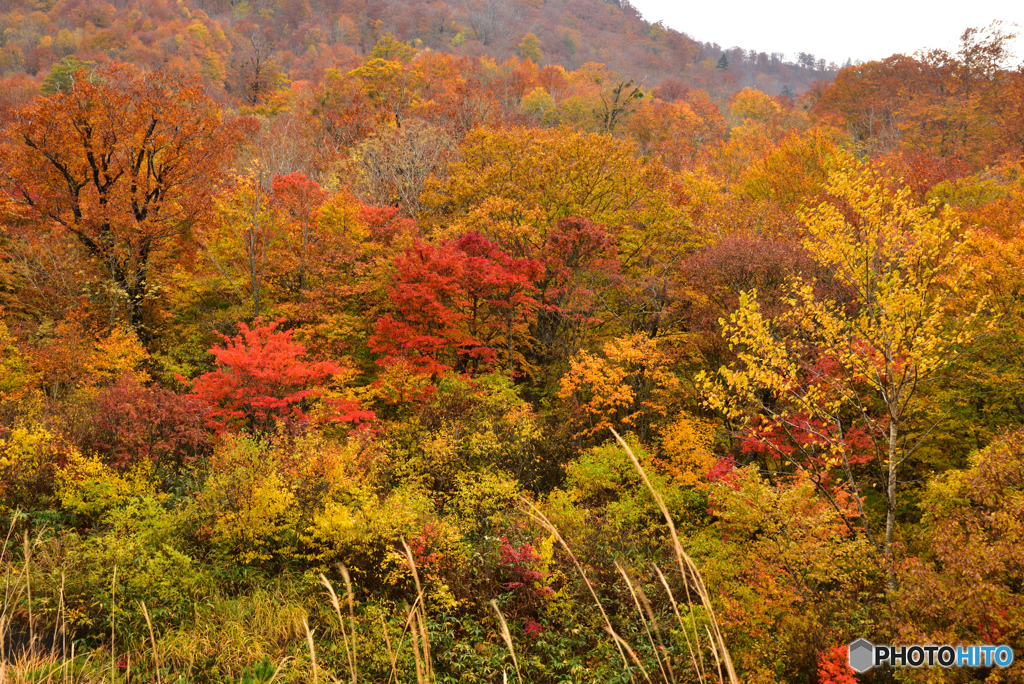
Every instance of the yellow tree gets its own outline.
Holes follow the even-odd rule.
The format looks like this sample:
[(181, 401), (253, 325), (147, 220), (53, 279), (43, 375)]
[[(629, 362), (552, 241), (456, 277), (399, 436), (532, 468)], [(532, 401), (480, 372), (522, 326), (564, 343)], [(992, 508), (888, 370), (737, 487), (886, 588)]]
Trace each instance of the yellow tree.
[(521, 42), (518, 46), (519, 54), (522, 59), (529, 59), (536, 64), (540, 64), (542, 57), (541, 44), (536, 35), (531, 32), (526, 34)]
[(365, 94), (376, 107), (379, 113), (393, 119), (395, 126), (401, 128), (404, 117), (408, 110), (417, 100), (420, 93), (426, 85), (426, 81), (413, 63), (416, 52), (414, 48), (398, 41), (389, 34), (381, 38), (373, 49), (369, 58), (359, 67), (349, 72), (347, 76), (360, 84)]
[(574, 132), (566, 128), (546, 130), (510, 128), (500, 130), (482, 128), (470, 132), (460, 149), (461, 160), (451, 165), (449, 178), (428, 185), (422, 200), (435, 223), (444, 226), (443, 237), (455, 237), (470, 232), (480, 232), (516, 256), (526, 255), (543, 246), (560, 219), (579, 217), (610, 227), (623, 255), (648, 254), (657, 247), (680, 251), (690, 238), (685, 212), (673, 203), (670, 188), (672, 178), (668, 169), (656, 160), (639, 159), (635, 144), (603, 135)]
[[(933, 427), (918, 421), (912, 404), (922, 385), (937, 378), (993, 325), (986, 301), (972, 289), (973, 276), (967, 238), (948, 212), (912, 203), (909, 188), (895, 189), (870, 170), (854, 166), (832, 174), (825, 188), (831, 199), (800, 215), (807, 227), (806, 249), (842, 283), (846, 296), (827, 298), (818, 293), (814, 282), (793, 280), (787, 310), (774, 318), (762, 314), (756, 291), (743, 293), (739, 309), (723, 324), (724, 334), (739, 357), (732, 367), (721, 369), (715, 378), (703, 376), (709, 404), (737, 420), (755, 411), (752, 434), (777, 453), (783, 464), (812, 472), (821, 492), (839, 509), (839, 499), (849, 495), (856, 503), (863, 531), (885, 564), (892, 589), (896, 584), (893, 550), (897, 522), (898, 486), (903, 470)], [(883, 512), (882, 535), (865, 494), (868, 488), (880, 489)]]
[(628, 283), (602, 293), (602, 308), (627, 331), (645, 330), (652, 338), (662, 334), (667, 306), (667, 282), (693, 237), (686, 210), (676, 202), (672, 192), (673, 175), (659, 160), (638, 158), (636, 144), (607, 135), (577, 132), (566, 128), (541, 130), (511, 127), (499, 130), (483, 128), (472, 131), (460, 147), (461, 159), (450, 166), (448, 178), (428, 184), (423, 196), (426, 215), (440, 237), (455, 238), (474, 231), (484, 235), (513, 257), (537, 258), (548, 262), (561, 221), (580, 218), (607, 227)]
[(664, 423), (679, 398), (681, 382), (670, 370), (671, 359), (664, 349), (659, 348), (657, 341), (642, 333), (614, 339), (604, 344), (600, 356), (583, 351), (570, 360), (570, 368), (560, 381), (559, 397), (569, 405), (578, 437), (603, 435), (616, 426), (624, 426), (637, 434), (641, 440), (647, 439), (652, 424)]
[(248, 318), (254, 320), (264, 313), (267, 306), (266, 293), (270, 278), (278, 270), (284, 257), (284, 244), (285, 220), (280, 209), (272, 205), (270, 196), (265, 189), (269, 179), (257, 160), (247, 174), (234, 176), (231, 191), (223, 193), (217, 202), (216, 219), (198, 228), (195, 234), (217, 275), (220, 288), (233, 294), (236, 302)]

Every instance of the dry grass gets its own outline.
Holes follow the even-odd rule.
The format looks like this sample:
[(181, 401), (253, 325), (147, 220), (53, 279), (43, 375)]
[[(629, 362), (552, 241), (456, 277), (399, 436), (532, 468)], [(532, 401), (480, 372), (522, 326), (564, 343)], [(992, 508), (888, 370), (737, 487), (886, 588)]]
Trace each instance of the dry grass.
[(412, 622), (411, 632), (417, 679), (417, 684), (432, 684), (434, 678), (426, 616), (425, 597), (413, 555), (407, 543), (402, 538), (402, 544), (412, 575), (416, 590), (416, 600), (410, 610), (409, 617)]
[[(667, 595), (682, 632), (693, 670), (700, 684), (707, 684), (712, 681), (735, 684), (739, 681), (713, 609), (711, 598), (698, 569), (681, 544), (674, 522), (661, 496), (651, 482), (633, 451), (617, 432), (611, 430), (617, 441), (625, 451), (656, 503), (668, 526), (673, 551), (684, 586), (689, 616), (688, 623), (682, 616), (679, 605), (663, 572), (656, 565), (652, 567)], [(647, 684), (655, 684), (651, 673), (645, 668), (636, 651), (614, 628), (599, 598), (595, 587), (565, 540), (551, 521), (530, 501), (523, 499), (527, 514), (550, 533), (568, 555), (587, 588), (604, 621), (605, 629), (615, 642), (625, 667), (634, 666)], [(654, 676), (665, 684), (680, 682), (682, 673), (676, 672), (664, 644), (664, 640), (649, 601), (638, 584), (634, 582), (621, 564), (616, 563), (616, 567), (629, 590), (648, 641), (657, 661), (658, 669)], [(709, 626), (705, 626), (702, 633), (693, 609), (695, 597), (706, 612)], [(715, 670), (710, 672), (703, 656), (705, 646), (715, 660)]]
[[(321, 582), (329, 592), (331, 602), (339, 621), (341, 634), (352, 684), (357, 684), (358, 678), (355, 631), (354, 598), (350, 576), (347, 569), (343, 564), (338, 566), (345, 582), (347, 591), (346, 597), (349, 610), (349, 620), (348, 629), (346, 629), (346, 622), (342, 615), (339, 599), (333, 587), (324, 574), (319, 575)], [(385, 626), (385, 636), (387, 639), (386, 624)], [(392, 664), (394, 668), (393, 654), (392, 656)], [(388, 648), (390, 654), (390, 642)]]
[[(709, 594), (698, 569), (681, 544), (674, 522), (660, 494), (654, 487), (633, 451), (616, 431), (612, 429), (613, 434), (620, 445), (624, 449), (662, 513), (671, 535), (672, 546), (687, 593), (688, 604), (692, 605), (690, 579), (693, 578), (693, 587), (708, 615), (710, 626), (705, 628), (708, 638), (708, 644), (718, 666), (718, 679), (720, 683), (727, 678), (730, 684), (736, 684), (738, 680), (733, 663), (717, 620)], [(702, 660), (695, 658), (692, 645), (690, 647), (691, 661), (702, 684), (708, 681), (707, 671)], [(678, 616), (677, 604), (662, 573), (658, 570), (659, 574)], [(692, 628), (695, 643), (699, 644), (697, 625), (691, 609)], [(651, 623), (657, 630), (657, 623), (651, 619)], [(725, 668), (725, 678), (722, 671), (723, 663)]]
[(497, 616), (501, 630), (501, 635), (509, 650), (516, 672), (519, 683), (522, 684), (522, 677), (519, 665), (515, 653), (512, 637), (504, 616), (497, 605), (497, 601), (492, 599), (489, 603)]
[[(212, 600), (208, 605), (211, 618), (206, 624), (172, 630), (158, 637), (145, 604), (140, 604), (148, 630), (148, 649), (123, 654), (128, 666), (119, 672), (113, 611), (110, 620), (110, 647), (90, 654), (75, 655), (64, 621), (62, 576), (59, 619), (49, 644), (60, 644), (60, 651), (35, 648), (19, 654), (3, 653), (4, 638), (0, 639), (0, 684), (56, 683), (67, 684), (116, 684), (134, 674), (142, 680), (163, 684), (167, 670), (189, 677), (206, 657), (215, 654), (220, 662), (237, 663), (239, 668), (267, 656), (262, 644), (306, 642), (310, 660), (308, 669), (287, 657), (278, 660), (271, 683), (291, 667), (288, 679), (343, 684), (332, 672), (322, 672), (318, 664), (313, 629), (304, 610), (286, 598), (258, 592), (246, 601)], [(656, 661), (656, 669), (648, 669), (635, 650), (614, 627), (594, 585), (571, 548), (555, 526), (531, 501), (523, 500), (525, 513), (544, 528), (562, 548), (587, 588), (631, 680), (667, 684), (697, 679), (700, 684), (736, 684), (738, 679), (706, 587), (698, 569), (684, 549), (669, 511), (628, 444), (613, 431), (664, 516), (686, 599), (676, 597), (664, 572), (655, 565), (651, 569), (666, 594), (681, 634), (693, 673), (673, 661), (649, 597), (623, 564), (614, 564), (631, 598), (643, 630), (642, 637)], [(408, 639), (413, 658), (417, 684), (432, 684), (436, 681), (427, 622), (424, 590), (410, 547), (402, 539), (402, 546), (416, 593), (412, 605), (405, 610), (403, 631), (394, 646), (386, 620), (380, 616), (390, 669), (388, 684), (399, 682), (399, 661)], [(10, 633), (16, 606), (31, 606), (31, 557), (42, 536), (23, 538), (24, 557), (19, 567), (7, 553), (15, 528), (14, 517), (0, 550), (0, 566), (4, 573), (3, 603), (0, 607), (0, 638)], [(338, 566), (347, 588), (343, 600), (325, 575), (319, 575), (337, 619), (344, 654), (345, 682), (359, 684), (359, 666), (354, 594), (348, 569)], [(524, 680), (509, 627), (495, 601), (490, 602), (519, 683)], [(29, 608), (27, 617), (31, 645), (39, 643), (35, 622)], [(112, 603), (117, 595), (117, 575), (110, 586)], [(695, 606), (700, 606), (706, 616), (698, 623)], [(136, 658), (136, 673), (131, 673), (131, 657)]]

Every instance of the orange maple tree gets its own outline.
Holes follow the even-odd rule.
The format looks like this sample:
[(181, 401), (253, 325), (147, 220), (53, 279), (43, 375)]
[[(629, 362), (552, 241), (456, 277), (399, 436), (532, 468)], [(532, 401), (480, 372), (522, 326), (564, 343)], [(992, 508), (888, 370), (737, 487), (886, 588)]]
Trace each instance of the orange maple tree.
[(211, 207), (211, 195), (222, 180), (222, 170), (232, 151), (232, 144), (242, 127), (240, 121), (226, 122), (197, 82), (162, 72), (142, 74), (123, 64), (92, 73), (80, 72), (71, 89), (40, 98), (18, 112), (0, 143), (0, 183), (6, 196), (27, 207), (42, 226), (71, 233), (103, 270), (124, 306), (129, 324), (145, 342), (153, 338), (144, 314), (155, 258), (175, 241), (182, 242), (190, 225), (207, 214)]

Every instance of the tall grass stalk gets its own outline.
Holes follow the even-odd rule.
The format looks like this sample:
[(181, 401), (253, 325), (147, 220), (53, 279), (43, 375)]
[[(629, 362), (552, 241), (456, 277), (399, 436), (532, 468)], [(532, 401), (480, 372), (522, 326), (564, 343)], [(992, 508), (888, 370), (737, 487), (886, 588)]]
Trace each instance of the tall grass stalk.
[(492, 599), (490, 604), (497, 616), (501, 630), (501, 635), (509, 650), (516, 672), (519, 683), (522, 684), (522, 678), (520, 669), (515, 652), (511, 634), (504, 616), (498, 606), (496, 600)]
[(320, 574), (321, 583), (328, 589), (332, 605), (339, 620), (342, 641), (351, 678), (352, 684), (357, 684), (358, 677), (356, 664), (355, 639), (355, 627), (353, 597), (351, 583), (347, 569), (343, 566), (339, 566), (346, 582), (347, 590), (347, 598), (350, 614), (350, 625), (352, 633), (350, 645), (349, 636), (341, 610), (339, 600), (333, 587), (324, 574)]
[(388, 681), (390, 682), (397, 679), (397, 664), (396, 657), (392, 648), (388, 629), (386, 621), (383, 615), (380, 615), (380, 619), (391, 669), (391, 675)]
[(148, 627), (156, 672), (156, 678), (157, 684), (161, 684), (161, 666), (158, 653), (158, 649), (152, 624), (148, 611), (144, 602), (140, 601), (140, 605)]
[[(593, 585), (586, 574), (577, 558), (553, 523), (529, 500), (522, 498), (521, 500), (527, 507), (526, 513), (534, 520), (548, 531), (558, 542), (569, 557), (588, 589), (605, 623), (605, 630), (614, 636), (616, 633)], [(630, 680), (633, 681), (630, 665), (619, 639), (614, 639), (625, 669), (630, 673)]]
[[(652, 563), (652, 567), (664, 588), (678, 622), (686, 643), (688, 651), (700, 684), (706, 684), (706, 671), (704, 666), (703, 655), (699, 647), (699, 635), (695, 619), (694, 612), (691, 607), (690, 614), (694, 636), (693, 642), (691, 641), (688, 629), (680, 613), (677, 603), (667, 580), (658, 565)], [(693, 645), (694, 641), (698, 642), (698, 648), (695, 655)]]
[(117, 565), (115, 564), (113, 571), (111, 594), (111, 613), (110, 617), (111, 629), (110, 658), (110, 679), (112, 683), (115, 682), (115, 662), (116, 658), (115, 641), (115, 624), (116, 602), (116, 593)]
[[(729, 681), (734, 684), (739, 681), (719, 626), (707, 589), (697, 568), (682, 546), (673, 520), (660, 494), (654, 487), (633, 451), (615, 430), (610, 429), (616, 439), (626, 452), (658, 506), (669, 528), (673, 547), (680, 571), (688, 589), (687, 571), (694, 579), (696, 591), (707, 611), (711, 627), (708, 631), (713, 653), (717, 662), (720, 657), (725, 666)], [(719, 665), (720, 679), (722, 679)]]
[(34, 650), (35, 645), (34, 618), (32, 611), (31, 576), (29, 569), (31, 566), (31, 548), (29, 544), (29, 535), (27, 529), (24, 536), (25, 583), (27, 598), (27, 604), (29, 628), (29, 646), (30, 650)]
[[(651, 627), (658, 631), (657, 623), (652, 610), (645, 614), (633, 582), (620, 563), (616, 560), (614, 565), (622, 577), (632, 597), (652, 650), (655, 655), (664, 682), (671, 682), (675, 678), (670, 676), (671, 664), (669, 663), (667, 671), (651, 631)], [(661, 642), (660, 633), (658, 641)], [(662, 651), (665, 649), (662, 643)]]
[[(427, 627), (424, 592), (419, 577), (414, 557), (404, 537), (401, 541), (412, 575), (416, 589), (418, 609), (415, 613), (413, 633), (414, 655), (416, 663), (418, 682), (425, 684), (431, 684), (434, 680), (429, 638)], [(419, 631), (419, 639), (416, 638), (415, 630), (418, 625)], [(419, 647), (416, 646), (419, 640)]]
[(318, 670), (315, 653), (314, 643), (312, 633), (308, 624), (307, 618), (303, 616), (302, 622), (311, 659), (312, 672), (313, 678), (313, 684), (318, 684)]

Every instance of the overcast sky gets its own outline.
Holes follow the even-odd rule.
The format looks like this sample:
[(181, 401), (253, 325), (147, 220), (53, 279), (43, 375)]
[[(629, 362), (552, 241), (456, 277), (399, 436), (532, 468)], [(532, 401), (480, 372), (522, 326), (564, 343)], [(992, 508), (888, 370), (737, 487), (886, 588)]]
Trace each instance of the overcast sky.
[[(662, 0), (630, 0), (649, 22), (663, 20), (664, 24), (700, 41), (717, 43), (724, 48), (736, 46), (766, 52), (783, 52), (789, 61), (802, 51), (841, 65), (848, 59), (868, 61), (899, 53), (910, 54), (921, 48), (955, 49), (959, 36), (965, 28), (986, 26), (998, 18), (1024, 26), (1024, 0), (955, 0), (948, 5), (956, 9), (946, 10), (941, 2), (926, 3), (921, 0), (862, 0), (842, 3), (828, 0), (787, 0), (780, 2), (765, 0), (733, 0), (729, 2)], [(1024, 58), (1024, 40), (1018, 39), (1015, 44), (1016, 64)]]

